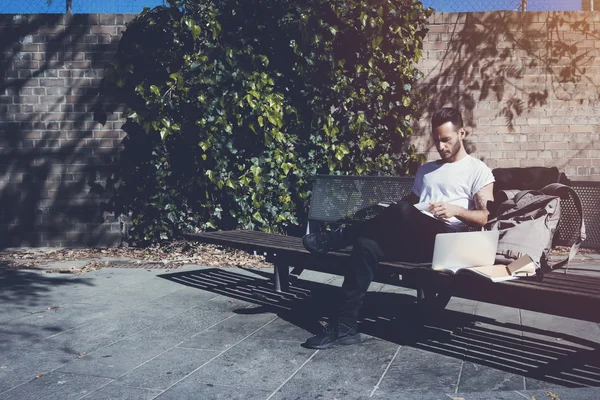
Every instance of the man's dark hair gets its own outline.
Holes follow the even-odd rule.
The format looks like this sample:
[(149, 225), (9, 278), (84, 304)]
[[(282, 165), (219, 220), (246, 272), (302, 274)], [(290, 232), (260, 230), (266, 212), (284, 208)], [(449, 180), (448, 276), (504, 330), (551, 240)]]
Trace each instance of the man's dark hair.
[(445, 108), (438, 109), (433, 115), (431, 119), (432, 123), (432, 130), (448, 122), (452, 122), (456, 132), (463, 127), (463, 120), (461, 114), (457, 109), (449, 107), (443, 107)]

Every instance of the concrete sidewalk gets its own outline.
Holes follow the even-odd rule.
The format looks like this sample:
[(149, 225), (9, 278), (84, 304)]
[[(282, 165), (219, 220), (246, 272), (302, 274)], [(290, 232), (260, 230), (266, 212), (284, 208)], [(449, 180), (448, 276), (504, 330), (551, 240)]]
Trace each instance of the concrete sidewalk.
[[(318, 351), (301, 347), (306, 338), (321, 329), (320, 323), (333, 309), (341, 277), (307, 271), (294, 283), (291, 295), (273, 292), (270, 270), (224, 269), (189, 266), (173, 270), (130, 268), (106, 268), (80, 275), (52, 274), (30, 270), (11, 270), (0, 264), (0, 399), (249, 399), (445, 399), (550, 399), (549, 392), (563, 400), (600, 399), (600, 360), (600, 328), (598, 324), (453, 298), (447, 309), (435, 319), (426, 320), (415, 311), (413, 291), (374, 283), (367, 298), (361, 330), (365, 335), (363, 344)], [(600, 260), (587, 260), (574, 266), (584, 273), (600, 273)]]

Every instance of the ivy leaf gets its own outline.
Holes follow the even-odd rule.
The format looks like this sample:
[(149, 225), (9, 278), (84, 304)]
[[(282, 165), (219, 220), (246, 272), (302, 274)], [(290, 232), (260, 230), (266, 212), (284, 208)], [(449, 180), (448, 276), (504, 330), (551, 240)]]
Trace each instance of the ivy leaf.
[(201, 32), (201, 27), (197, 25), (193, 25), (191, 28), (193, 39), (195, 41), (197, 40)]
[(289, 175), (288, 174), (290, 170), (294, 165), (290, 163), (285, 163), (281, 166), (283, 170), (285, 175)]
[(363, 10), (360, 15), (359, 19), (363, 28), (366, 27), (367, 17), (367, 15)]
[(378, 49), (380, 46), (384, 38), (381, 36), (376, 36), (372, 41), (372, 46), (374, 49)]
[(195, 71), (204, 63), (196, 59), (190, 66), (190, 71), (194, 72)]

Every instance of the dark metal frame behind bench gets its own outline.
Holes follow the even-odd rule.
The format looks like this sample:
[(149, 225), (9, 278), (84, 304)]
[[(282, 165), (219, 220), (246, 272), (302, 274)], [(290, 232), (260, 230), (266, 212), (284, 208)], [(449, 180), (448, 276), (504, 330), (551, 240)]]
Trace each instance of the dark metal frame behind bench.
[[(426, 265), (397, 262), (382, 262), (375, 280), (384, 283), (418, 289), (425, 287), (429, 293), (436, 293), (449, 288), (453, 296), (569, 317), (600, 322), (600, 278), (568, 273), (564, 270), (558, 270), (546, 275), (542, 281), (524, 279), (500, 283), (493, 283), (477, 277), (444, 274), (430, 270)], [(309, 230), (314, 231), (323, 223), (336, 224), (351, 223), (372, 217), (377, 211), (377, 203), (384, 201), (392, 201), (406, 197), (412, 188), (413, 177), (316, 176), (313, 184), (309, 214)], [(320, 256), (312, 255), (305, 250), (300, 238), (254, 231), (221, 231), (189, 234), (189, 239), (226, 246), (266, 255), (267, 260), (274, 263), (274, 284), (277, 291), (287, 290), (290, 279), (290, 267), (294, 276), (307, 269), (343, 275), (343, 268), (350, 254), (350, 248)], [(573, 181), (569, 183), (581, 198), (588, 237), (581, 247), (600, 249), (600, 182)], [(569, 246), (577, 231), (576, 210), (572, 199), (560, 200), (563, 214), (554, 245)]]

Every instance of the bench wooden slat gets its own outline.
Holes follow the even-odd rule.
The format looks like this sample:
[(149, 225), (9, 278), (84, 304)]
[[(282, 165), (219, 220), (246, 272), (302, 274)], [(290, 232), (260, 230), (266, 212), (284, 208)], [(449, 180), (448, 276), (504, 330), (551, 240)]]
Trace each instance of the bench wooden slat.
[[(187, 234), (186, 237), (191, 240), (197, 240), (213, 244), (230, 246), (236, 248), (250, 249), (259, 253), (264, 251), (270, 253), (280, 251), (287, 253), (294, 253), (298, 256), (313, 256), (303, 246), (301, 238), (263, 232), (242, 230), (230, 231), (207, 232)], [(330, 252), (322, 257), (332, 256), (337, 257), (350, 257), (350, 248)], [(404, 263), (391, 263), (404, 268), (410, 268), (421, 267), (429, 264), (412, 263), (406, 262)]]

